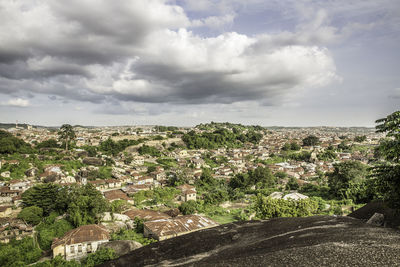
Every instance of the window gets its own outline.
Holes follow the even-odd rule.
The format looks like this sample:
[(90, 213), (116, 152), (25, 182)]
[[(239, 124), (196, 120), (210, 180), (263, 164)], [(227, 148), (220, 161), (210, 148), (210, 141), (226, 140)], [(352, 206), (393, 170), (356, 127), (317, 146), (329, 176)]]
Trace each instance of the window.
[(70, 249), (71, 254), (74, 254), (75, 252), (75, 247), (73, 246), (71, 246)]
[(87, 246), (87, 251), (88, 253), (92, 252), (92, 247), (91, 243), (88, 243)]
[(82, 251), (82, 245), (78, 245), (78, 253), (81, 253)]

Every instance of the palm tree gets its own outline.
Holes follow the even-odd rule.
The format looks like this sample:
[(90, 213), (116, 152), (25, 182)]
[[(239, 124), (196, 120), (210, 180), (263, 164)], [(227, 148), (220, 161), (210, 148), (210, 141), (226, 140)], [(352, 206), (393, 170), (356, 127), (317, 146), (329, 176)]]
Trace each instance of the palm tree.
[(74, 140), (76, 136), (72, 126), (68, 124), (64, 124), (60, 127), (60, 131), (58, 133), (61, 139), (64, 140), (65, 140), (66, 148), (67, 152), (68, 150), (68, 144), (70, 140)]

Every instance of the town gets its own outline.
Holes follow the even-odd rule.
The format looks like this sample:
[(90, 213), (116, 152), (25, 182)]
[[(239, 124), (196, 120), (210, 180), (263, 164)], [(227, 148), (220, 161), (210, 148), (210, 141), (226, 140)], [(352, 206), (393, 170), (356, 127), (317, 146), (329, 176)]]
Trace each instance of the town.
[[(151, 126), (90, 127), (64, 125), (59, 128), (44, 127), (21, 124), (4, 126), (0, 133), (0, 151), (1, 155), (0, 210), (1, 244), (0, 261), (5, 264), (6, 244), (13, 245), (13, 249), (23, 256), (18, 260), (26, 264), (41, 260), (81, 260), (90, 265), (91, 261), (96, 263), (96, 253), (111, 253), (110, 258), (118, 256), (109, 244), (129, 240), (132, 249), (158, 241), (231, 222), (276, 217), (308, 216), (319, 214), (344, 215), (367, 202), (371, 197), (367, 189), (365, 177), (371, 163), (376, 160), (376, 148), (385, 133), (376, 133), (374, 128), (351, 128), (329, 127), (295, 128), (248, 126), (237, 124), (212, 122), (194, 127)], [(351, 178), (344, 182), (341, 176), (350, 174)]]

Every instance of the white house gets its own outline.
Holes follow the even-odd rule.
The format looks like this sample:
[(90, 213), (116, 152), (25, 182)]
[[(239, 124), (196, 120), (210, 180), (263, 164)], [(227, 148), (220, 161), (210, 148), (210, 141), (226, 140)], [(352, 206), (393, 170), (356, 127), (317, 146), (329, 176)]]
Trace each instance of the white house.
[(103, 243), (108, 242), (110, 238), (109, 232), (104, 226), (92, 224), (93, 225), (85, 225), (75, 229), (68, 231), (62, 238), (58, 239), (59, 238), (54, 239), (51, 248), (53, 251), (53, 257), (59, 255), (63, 256), (67, 260), (76, 259), (80, 259), (86, 257), (90, 253), (95, 252), (100, 244)]

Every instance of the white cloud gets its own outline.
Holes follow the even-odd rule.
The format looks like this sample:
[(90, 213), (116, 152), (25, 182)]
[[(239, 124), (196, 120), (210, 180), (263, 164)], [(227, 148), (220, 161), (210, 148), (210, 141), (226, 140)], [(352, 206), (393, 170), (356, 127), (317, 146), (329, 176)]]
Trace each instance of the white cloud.
[(3, 102), (2, 105), (7, 106), (23, 107), (27, 107), (30, 106), (29, 100), (18, 98), (14, 98), (16, 99), (11, 99), (6, 102)]

